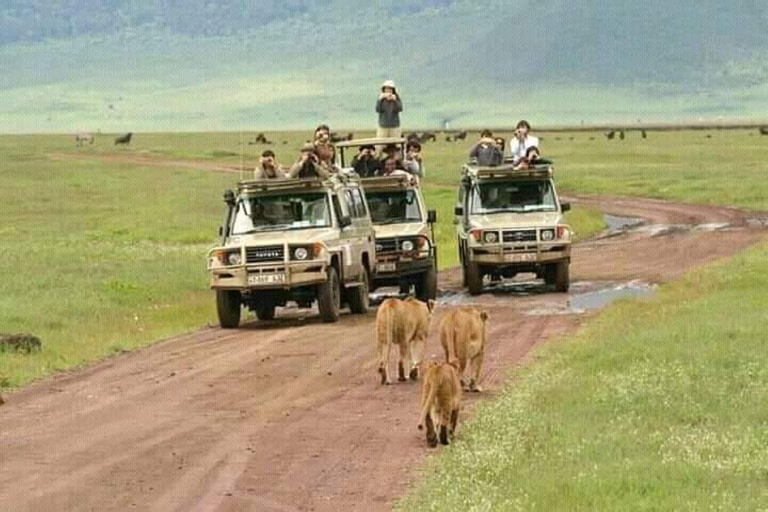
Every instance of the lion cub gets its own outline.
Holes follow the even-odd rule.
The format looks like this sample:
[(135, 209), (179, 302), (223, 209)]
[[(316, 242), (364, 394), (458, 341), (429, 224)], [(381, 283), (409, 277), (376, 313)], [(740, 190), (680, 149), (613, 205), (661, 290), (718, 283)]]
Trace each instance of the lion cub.
[(478, 392), (482, 391), (478, 384), (484, 353), (487, 334), (487, 327), (488, 313), (471, 307), (464, 307), (452, 310), (442, 318), (440, 329), (440, 339), (445, 355), (446, 362), (458, 361), (458, 370), (462, 385), (465, 386), (464, 376), (465, 370), (469, 363), (470, 369), (470, 378), (468, 386), (469, 391)]
[(439, 441), (445, 445), (449, 445), (449, 437), (453, 437), (457, 424), (462, 396), (462, 388), (458, 372), (458, 363), (455, 359), (452, 363), (430, 363), (425, 373), (422, 393), (421, 412), (418, 429), (422, 430), (426, 422), (426, 439), (429, 447), (435, 447)]
[(393, 344), (398, 346), (400, 355), (398, 369), (399, 381), (406, 381), (406, 364), (410, 365), (409, 377), (412, 381), (418, 379), (418, 367), (425, 348), (434, 305), (434, 301), (430, 300), (425, 303), (411, 297), (404, 300), (392, 298), (386, 299), (378, 308), (376, 319), (376, 338), (378, 358), (378, 371), (381, 376), (381, 384), (390, 384), (389, 369), (390, 350)]

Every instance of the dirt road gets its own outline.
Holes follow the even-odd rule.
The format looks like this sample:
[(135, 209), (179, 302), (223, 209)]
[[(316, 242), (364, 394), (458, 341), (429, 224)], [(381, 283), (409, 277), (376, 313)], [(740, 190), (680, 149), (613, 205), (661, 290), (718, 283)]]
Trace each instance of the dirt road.
[[(293, 309), (284, 309), (274, 323), (251, 323), (236, 331), (208, 329), (44, 381), (9, 396), (0, 411), (0, 510), (207, 510), (306, 511), (386, 510), (418, 475), (418, 468), (430, 451), (417, 428), (419, 385), (411, 383), (380, 387), (374, 363), (373, 312), (363, 317), (344, 315), (338, 324), (327, 325)], [(573, 198), (575, 202), (595, 205), (610, 213), (646, 219), (646, 223), (578, 245), (572, 267), (572, 294), (549, 293), (540, 285), (522, 282), (507, 283), (493, 292), (471, 299), (459, 291), (458, 271), (442, 273), (441, 297), (427, 351), (428, 356), (440, 357), (435, 325), (452, 303), (479, 303), (490, 312), (490, 335), (483, 380), (484, 398), (493, 396), (509, 369), (520, 363), (533, 346), (573, 330), (590, 315), (572, 307), (580, 296), (634, 280), (650, 283), (664, 282), (701, 263), (733, 254), (766, 237), (766, 218), (732, 209), (694, 206), (647, 200)], [(478, 396), (470, 396), (465, 418)]]

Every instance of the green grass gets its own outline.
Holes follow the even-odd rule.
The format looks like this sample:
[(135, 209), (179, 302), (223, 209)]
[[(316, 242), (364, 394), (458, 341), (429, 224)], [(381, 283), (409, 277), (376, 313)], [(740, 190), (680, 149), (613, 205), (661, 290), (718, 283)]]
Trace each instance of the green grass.
[(494, 400), (480, 403), (476, 417), (461, 427), (459, 441), (429, 460), (426, 479), (399, 503), (398, 510), (480, 510), (484, 511), (547, 510), (765, 510), (768, 505), (768, 400), (768, 352), (765, 347), (768, 246), (763, 245), (727, 262), (720, 262), (689, 273), (678, 283), (662, 286), (654, 300), (623, 301), (609, 308), (570, 339), (539, 349), (530, 365), (518, 371)]
[(52, 162), (39, 155), (42, 147), (52, 148), (62, 141), (57, 138), (0, 138), (3, 159), (0, 163), (0, 219), (0, 256), (4, 263), (0, 268), (0, 332), (31, 332), (43, 339), (43, 352), (30, 355), (0, 354), (0, 375), (4, 376), (3, 385), (17, 386), (29, 382), (33, 378), (99, 358), (215, 322), (204, 259), (205, 250), (213, 244), (222, 213), (221, 191), (232, 183), (232, 176), (195, 171), (119, 166), (103, 166), (90, 162)]

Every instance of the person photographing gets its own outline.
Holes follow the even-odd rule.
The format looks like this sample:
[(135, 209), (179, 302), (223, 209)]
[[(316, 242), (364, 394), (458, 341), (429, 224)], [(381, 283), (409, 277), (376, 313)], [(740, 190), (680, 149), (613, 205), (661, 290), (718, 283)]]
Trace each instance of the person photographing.
[(377, 100), (375, 109), (379, 116), (377, 135), (378, 138), (396, 138), (401, 136), (400, 119), (400, 113), (403, 109), (402, 102), (393, 81), (389, 79), (382, 84), (380, 95)]
[(516, 165), (526, 158), (527, 152), (529, 148), (534, 147), (539, 148), (539, 138), (530, 135), (531, 126), (527, 121), (521, 120), (517, 125), (513, 136), (510, 140), (509, 149), (510, 147), (510, 154), (513, 159), (513, 163)]

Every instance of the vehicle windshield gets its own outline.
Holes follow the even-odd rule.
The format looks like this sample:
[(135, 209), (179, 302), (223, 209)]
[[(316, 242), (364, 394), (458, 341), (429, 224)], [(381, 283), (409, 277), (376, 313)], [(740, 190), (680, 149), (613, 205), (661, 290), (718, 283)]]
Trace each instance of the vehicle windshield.
[(414, 190), (407, 190), (383, 191), (374, 191), (366, 192), (366, 196), (371, 216), (373, 223), (378, 225), (399, 223), (420, 222), (422, 217), (417, 196)]
[(234, 215), (232, 235), (240, 235), (264, 231), (326, 227), (331, 226), (331, 218), (326, 193), (287, 193), (283, 194), (246, 198), (242, 198), (238, 201)]
[(510, 212), (518, 213), (529, 212), (548, 212), (557, 210), (553, 189), (550, 181), (540, 181), (480, 182), (473, 188), (471, 202), (471, 214), (486, 214)]

